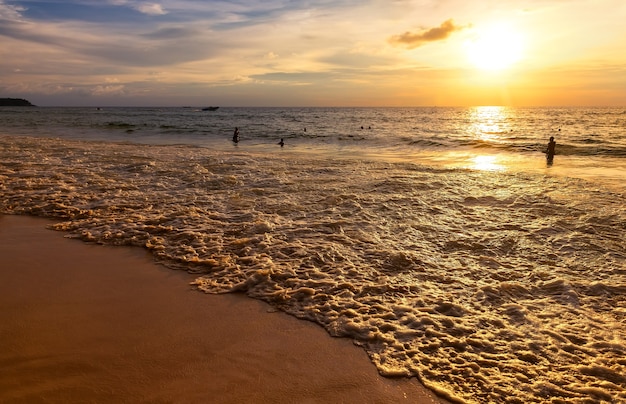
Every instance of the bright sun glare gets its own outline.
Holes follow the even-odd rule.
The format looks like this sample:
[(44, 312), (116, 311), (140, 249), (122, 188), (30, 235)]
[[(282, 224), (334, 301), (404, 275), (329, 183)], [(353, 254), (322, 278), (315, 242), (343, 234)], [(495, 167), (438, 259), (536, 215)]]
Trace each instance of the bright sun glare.
[(475, 36), (466, 43), (468, 55), (471, 62), (478, 68), (485, 70), (499, 70), (507, 68), (522, 58), (523, 48), (522, 36), (507, 25), (500, 24), (477, 30)]

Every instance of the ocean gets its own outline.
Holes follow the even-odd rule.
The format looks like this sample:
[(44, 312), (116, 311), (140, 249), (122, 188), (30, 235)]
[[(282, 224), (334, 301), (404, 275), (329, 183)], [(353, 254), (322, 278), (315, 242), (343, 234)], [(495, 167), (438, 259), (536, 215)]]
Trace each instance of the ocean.
[[(52, 227), (87, 242), (145, 247), (164, 265), (196, 274), (195, 286), (206, 293), (246, 293), (296, 317), (318, 323), (333, 336), (350, 338), (364, 349), (383, 376), (414, 376), (440, 395), (464, 403), (626, 403), (626, 108), (221, 108), (211, 112), (195, 108), (0, 108), (0, 213), (43, 216), (58, 220)], [(556, 138), (556, 156), (550, 165), (544, 153), (550, 135)], [(240, 142), (231, 142), (235, 127), (239, 128)]]

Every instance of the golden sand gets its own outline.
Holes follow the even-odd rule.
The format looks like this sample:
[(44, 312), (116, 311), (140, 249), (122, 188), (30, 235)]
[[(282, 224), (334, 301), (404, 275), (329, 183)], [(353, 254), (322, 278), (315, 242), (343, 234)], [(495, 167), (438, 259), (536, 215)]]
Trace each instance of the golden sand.
[(0, 402), (21, 403), (153, 402), (192, 403), (342, 403), (445, 403), (414, 379), (388, 379), (380, 376), (364, 351), (345, 339), (332, 338), (318, 326), (272, 310), (267, 304), (239, 295), (206, 295), (192, 289), (188, 283), (194, 278), (186, 273), (169, 270), (154, 263), (147, 252), (138, 248), (98, 246), (67, 239), (60, 233), (45, 229), (48, 220), (22, 216), (0, 216), (0, 370)]

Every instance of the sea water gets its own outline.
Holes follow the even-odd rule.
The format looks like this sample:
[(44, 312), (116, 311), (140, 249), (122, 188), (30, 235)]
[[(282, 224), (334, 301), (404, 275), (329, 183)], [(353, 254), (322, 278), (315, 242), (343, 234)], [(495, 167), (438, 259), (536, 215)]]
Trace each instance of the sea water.
[[(242, 292), (298, 317), (318, 323), (334, 336), (350, 338), (363, 347), (383, 376), (415, 376), (437, 393), (461, 402), (554, 403), (626, 402), (626, 110), (617, 108), (476, 108), (224, 108), (209, 112), (194, 108), (0, 108), (0, 212), (57, 218), (54, 228), (89, 242), (146, 247), (163, 264), (197, 274), (196, 287), (209, 293)], [(549, 136), (557, 138), (557, 156), (549, 166), (543, 153)], [(231, 140), (234, 128), (239, 126), (241, 141), (235, 145)]]

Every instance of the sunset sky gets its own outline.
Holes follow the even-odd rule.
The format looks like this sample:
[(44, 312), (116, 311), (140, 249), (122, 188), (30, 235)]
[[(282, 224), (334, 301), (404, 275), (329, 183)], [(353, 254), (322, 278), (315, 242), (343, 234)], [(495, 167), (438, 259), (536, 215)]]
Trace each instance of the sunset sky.
[(199, 106), (459, 106), (482, 105), (543, 106), (626, 106), (626, 0), (324, 0), (318, 1), (296, 0), (168, 0), (146, 1), (124, 0), (49, 0), (27, 1), (0, 0), (0, 97), (20, 97), (42, 106)]

